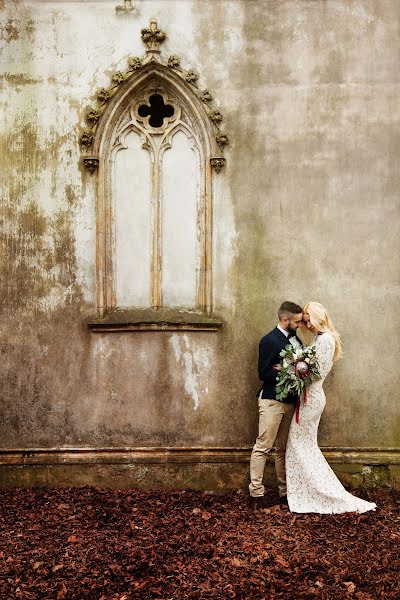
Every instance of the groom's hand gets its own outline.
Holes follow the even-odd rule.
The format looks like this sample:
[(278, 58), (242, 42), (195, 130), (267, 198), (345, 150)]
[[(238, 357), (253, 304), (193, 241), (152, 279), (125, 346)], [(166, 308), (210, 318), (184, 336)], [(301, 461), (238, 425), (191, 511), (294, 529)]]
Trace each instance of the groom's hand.
[(282, 369), (281, 365), (277, 364), (275, 366), (274, 364), (272, 368), (276, 371), (281, 371)]

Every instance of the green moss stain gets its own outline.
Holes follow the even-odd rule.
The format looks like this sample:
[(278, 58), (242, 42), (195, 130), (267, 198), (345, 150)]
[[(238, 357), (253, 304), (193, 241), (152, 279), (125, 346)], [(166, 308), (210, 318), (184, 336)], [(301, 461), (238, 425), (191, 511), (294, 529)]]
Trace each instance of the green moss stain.
[(75, 205), (77, 200), (77, 196), (76, 192), (74, 188), (71, 184), (67, 184), (65, 188), (65, 196), (67, 201), (70, 206), (71, 206)]
[(29, 85), (33, 85), (38, 83), (39, 79), (22, 74), (16, 74), (6, 73), (2, 75), (2, 79), (10, 84), (15, 85), (18, 93), (20, 86)]
[(392, 465), (362, 465), (349, 463), (347, 464), (335, 465), (335, 471), (344, 484), (356, 489), (357, 488), (375, 488), (390, 483)]
[(65, 286), (70, 286), (75, 283), (77, 265), (75, 255), (75, 237), (73, 231), (73, 224), (72, 215), (69, 211), (63, 210), (58, 213), (52, 221), (53, 236), (54, 244), (54, 255), (55, 263), (59, 269), (59, 276), (58, 281)]
[(18, 214), (18, 228), (21, 236), (26, 236), (42, 237), (46, 231), (46, 219), (44, 215), (32, 201), (25, 209)]
[(0, 301), (3, 306), (11, 309), (15, 309), (39, 299), (49, 291), (46, 278), (39, 274), (48, 253), (44, 237), (46, 226), (45, 217), (32, 201), (25, 209), (17, 206), (5, 206), (1, 211), (0, 226), (1, 234), (1, 251), (3, 258), (0, 267), (2, 292), (0, 296)]
[(68, 297), (80, 298), (79, 290), (75, 284), (76, 275), (75, 240), (73, 232), (73, 220), (70, 211), (60, 210), (53, 218), (47, 218), (42, 210), (32, 201), (26, 207), (14, 209), (7, 207), (1, 211), (0, 223), (2, 260), (0, 267), (2, 292), (0, 298), (1, 305), (10, 309), (25, 308), (34, 308), (37, 303), (51, 293), (52, 288), (62, 286), (68, 289)]
[(9, 205), (17, 205), (28, 201), (24, 198), (32, 194), (32, 189), (42, 171), (49, 166), (54, 151), (52, 146), (43, 147), (40, 142), (38, 131), (30, 121), (36, 120), (38, 114), (26, 112), (17, 116), (13, 129), (6, 135), (0, 136), (0, 162), (3, 184), (8, 186), (8, 198), (4, 198)]
[(7, 43), (9, 43), (15, 40), (18, 40), (19, 36), (19, 31), (17, 27), (17, 22), (12, 19), (8, 19), (6, 24), (0, 27), (0, 35), (3, 40)]
[(3, 206), (0, 213), (0, 228), (1, 238), (0, 243), (2, 259), (0, 266), (2, 292), (0, 296), (0, 304), (8, 309), (29, 308), (34, 309), (41, 300), (51, 293), (52, 287), (61, 285), (69, 288), (69, 296), (73, 293), (74, 297), (80, 296), (75, 284), (76, 261), (75, 256), (75, 242), (73, 231), (72, 213), (62, 209), (52, 218), (46, 217), (45, 212), (32, 200), (25, 206), (20, 206), (17, 202)]
[(361, 481), (363, 487), (372, 488), (378, 487), (388, 482), (390, 477), (390, 471), (388, 465), (383, 465), (381, 466), (364, 466), (361, 472)]
[[(79, 289), (75, 283), (77, 266), (75, 255), (74, 210), (77, 200), (76, 188), (70, 184), (66, 184), (64, 201), (56, 213), (53, 206), (57, 192), (56, 185), (57, 159), (65, 139), (50, 131), (47, 139), (42, 139), (35, 122), (40, 121), (35, 105), (31, 103), (34, 85), (25, 86), (21, 112), (16, 115), (13, 129), (6, 135), (0, 136), (0, 164), (2, 195), (0, 214), (0, 251), (2, 260), (0, 266), (1, 286), (0, 306), (12, 310), (22, 308), (36, 311), (46, 297), (56, 288), (59, 298), (62, 287), (69, 289), (63, 296), (69, 300), (80, 298)], [(35, 197), (42, 174), (46, 170), (52, 174), (52, 186), (46, 199)], [(44, 199), (50, 207), (49, 216), (41, 206)]]

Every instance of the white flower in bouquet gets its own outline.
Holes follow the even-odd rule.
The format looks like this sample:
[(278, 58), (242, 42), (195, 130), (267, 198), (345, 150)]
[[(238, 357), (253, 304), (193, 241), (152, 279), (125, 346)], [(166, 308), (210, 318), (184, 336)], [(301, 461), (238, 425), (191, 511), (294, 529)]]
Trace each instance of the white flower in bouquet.
[(296, 361), (302, 358), (303, 357), (303, 353), (301, 348), (297, 348), (293, 354), (293, 357), (295, 361)]
[(289, 340), (292, 346), (296, 349), (300, 347), (301, 347), (301, 345), (298, 339), (294, 336), (289, 339)]

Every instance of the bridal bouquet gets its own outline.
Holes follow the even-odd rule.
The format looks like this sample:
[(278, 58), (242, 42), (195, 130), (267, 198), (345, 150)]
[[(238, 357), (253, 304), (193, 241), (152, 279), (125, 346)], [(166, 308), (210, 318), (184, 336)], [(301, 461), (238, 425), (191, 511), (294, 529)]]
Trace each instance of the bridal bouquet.
[(276, 400), (282, 400), (291, 394), (299, 396), (304, 392), (304, 402), (307, 403), (306, 391), (307, 387), (314, 381), (320, 378), (319, 367), (316, 356), (316, 349), (312, 346), (302, 347), (296, 338), (294, 337), (290, 339), (291, 343), (284, 348), (280, 353), (281, 361), (280, 365), (282, 369), (277, 373)]

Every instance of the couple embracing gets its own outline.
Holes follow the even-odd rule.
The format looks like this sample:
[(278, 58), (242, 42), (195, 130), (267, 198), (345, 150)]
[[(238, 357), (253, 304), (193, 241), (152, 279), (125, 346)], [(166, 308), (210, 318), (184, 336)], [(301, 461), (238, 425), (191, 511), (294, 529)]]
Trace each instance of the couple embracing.
[[(303, 308), (293, 302), (284, 302), (278, 310), (279, 325), (260, 340), (258, 369), (263, 385), (258, 397), (259, 409), (259, 433), (252, 451), (250, 466), (250, 501), (257, 508), (267, 508), (269, 504), (262, 481), (268, 453), (275, 447), (275, 464), (281, 505), (288, 505), (290, 511), (298, 513), (326, 513), (365, 512), (376, 509), (376, 505), (356, 497), (345, 490), (325, 459), (317, 444), (317, 436), (320, 419), (326, 403), (323, 383), (333, 364), (342, 355), (340, 338), (325, 308), (317, 302), (310, 302)], [(318, 366), (319, 377), (307, 387), (306, 394), (281, 396), (277, 391), (281, 357), (280, 353), (290, 344), (297, 347), (302, 341), (313, 348)]]

